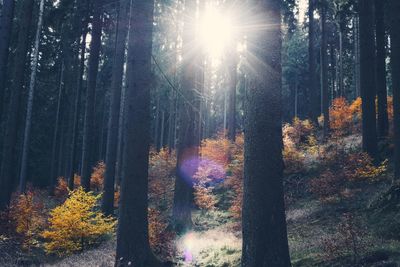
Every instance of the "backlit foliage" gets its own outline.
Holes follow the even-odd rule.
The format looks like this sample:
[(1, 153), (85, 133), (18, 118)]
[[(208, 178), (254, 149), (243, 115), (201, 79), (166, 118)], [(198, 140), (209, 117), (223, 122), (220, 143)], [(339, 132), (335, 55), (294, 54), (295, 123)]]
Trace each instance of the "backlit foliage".
[(103, 161), (99, 161), (93, 168), (91, 175), (91, 189), (98, 192), (102, 190), (104, 181), (105, 171), (106, 166), (104, 162)]
[[(54, 192), (55, 196), (60, 199), (65, 199), (68, 195), (69, 190), (68, 185), (68, 181), (63, 177), (59, 177), (57, 180), (57, 185)], [(79, 187), (81, 182), (81, 178), (79, 175), (75, 174), (74, 175), (74, 188), (78, 188)]]
[(81, 251), (87, 247), (98, 242), (107, 235), (113, 234), (116, 222), (110, 217), (106, 217), (99, 211), (97, 211), (97, 203), (102, 195), (95, 195), (91, 192), (86, 192), (80, 187), (69, 193), (68, 199), (61, 205), (53, 209), (50, 213), (49, 224), (49, 228), (42, 233), (42, 237), (46, 239), (45, 249), (47, 253), (56, 254), (60, 256), (72, 253), (77, 251)]
[(26, 249), (30, 249), (34, 245), (38, 244), (37, 238), (44, 227), (46, 222), (45, 216), (44, 205), (39, 195), (38, 191), (29, 190), (25, 193), (17, 196), (12, 200), (10, 207), (10, 216), (15, 226), (15, 230), (17, 234), (21, 235), (22, 239), (22, 246)]
[(344, 97), (340, 97), (333, 100), (332, 104), (329, 110), (330, 114), (330, 127), (335, 137), (343, 136), (347, 134), (358, 132), (360, 129), (361, 123), (360, 125), (361, 119), (362, 109), (362, 101), (359, 97), (350, 104)]
[(173, 243), (175, 236), (172, 232), (168, 230), (168, 224), (166, 220), (162, 216), (161, 212), (153, 208), (148, 208), (149, 232), (149, 241), (153, 251), (164, 258), (170, 258), (173, 253)]

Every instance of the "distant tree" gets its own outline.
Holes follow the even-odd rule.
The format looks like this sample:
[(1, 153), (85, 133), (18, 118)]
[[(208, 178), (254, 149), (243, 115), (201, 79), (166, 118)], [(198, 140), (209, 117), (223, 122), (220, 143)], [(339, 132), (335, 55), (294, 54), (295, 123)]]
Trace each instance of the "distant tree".
[(2, 106), (3, 106), (5, 91), (6, 83), (7, 69), (9, 54), (9, 47), (11, 36), (13, 16), (14, 14), (15, 0), (4, 0), (1, 11), (0, 20), (0, 121), (1, 123), (3, 109)]
[(29, 36), (32, 17), (32, 12), (34, 4), (34, 0), (23, 0), (19, 10), (19, 27), (17, 39), (17, 44), (11, 79), (11, 95), (9, 101), (7, 119), (5, 126), (5, 134), (3, 138), (3, 149), (0, 176), (0, 210), (4, 210), (9, 203), (15, 181), (15, 176), (16, 172), (15, 167), (16, 151), (18, 128), (18, 121), (21, 110), (20, 106), (21, 96), (25, 79), (24, 80), (26, 60), (29, 47)]
[(364, 0), (359, 2), (360, 32), (360, 70), (362, 106), (362, 128), (363, 150), (368, 153), (371, 157), (376, 158), (377, 154), (377, 142), (376, 121), (375, 98), (376, 93), (375, 64), (375, 50), (374, 21), (370, 18), (374, 18), (373, 0)]
[(329, 96), (328, 73), (328, 61), (327, 48), (328, 50), (327, 43), (327, 26), (326, 28), (327, 17), (328, 1), (322, 1), (321, 6), (321, 51), (321, 81), (322, 91), (321, 89), (322, 95), (322, 108), (324, 120), (323, 129), (325, 139), (328, 135), (329, 129)]
[(243, 232), (242, 267), (274, 266), (280, 267), (287, 267), (291, 265), (290, 261), (287, 236), (283, 191), (282, 124), (281, 45), (281, 0), (266, 0), (264, 1), (251, 1), (255, 6), (255, 25), (269, 25), (269, 27), (257, 27), (255, 31), (250, 34), (248, 38), (253, 47), (250, 52), (257, 60), (250, 61), (251, 69), (256, 73), (248, 73), (251, 77), (249, 88), (246, 93), (245, 118), (244, 187), (242, 224)]
[(375, 16), (376, 38), (376, 69), (378, 105), (377, 114), (378, 112), (378, 133), (379, 137), (386, 137), (388, 133), (389, 129), (389, 125), (387, 107), (387, 87), (386, 80), (387, 76), (386, 69), (386, 48), (385, 19), (385, 4), (386, 0), (375, 0)]
[(391, 65), (392, 75), (393, 97), (394, 123), (394, 145), (395, 143), (394, 162), (395, 167), (394, 170), (394, 176), (397, 181), (400, 179), (400, 74), (400, 15), (400, 1), (394, 0), (390, 0), (390, 27), (391, 49)]
[(315, 0), (309, 0), (308, 14), (309, 22), (308, 28), (309, 48), (309, 95), (309, 112), (308, 116), (312, 121), (317, 122), (317, 119), (320, 113), (319, 101), (318, 97), (317, 74), (317, 68), (315, 50), (315, 34), (316, 36), (315, 27), (314, 13), (315, 9)]
[(150, 91), (152, 87), (152, 69), (151, 65), (154, 1), (150, 0), (135, 1), (131, 9), (128, 48), (126, 104), (125, 111), (126, 120), (124, 132), (125, 136), (124, 157), (127, 161), (123, 166), (123, 173), (119, 211), (119, 221), (117, 237), (116, 266), (127, 266), (150, 267), (161, 265), (152, 252), (149, 244), (148, 223), (148, 179), (150, 132)]

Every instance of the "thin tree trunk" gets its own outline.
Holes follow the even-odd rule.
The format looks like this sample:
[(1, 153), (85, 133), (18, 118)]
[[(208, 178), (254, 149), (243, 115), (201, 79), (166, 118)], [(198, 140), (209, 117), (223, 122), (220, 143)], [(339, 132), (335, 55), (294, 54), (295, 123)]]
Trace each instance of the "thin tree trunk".
[(22, 154), (20, 175), (19, 180), (19, 192), (21, 193), (25, 192), (26, 187), (28, 155), (30, 139), (30, 133), (32, 121), (32, 115), (34, 92), (35, 86), (39, 52), (39, 45), (41, 32), (43, 21), (44, 4), (44, 0), (41, 0), (40, 3), (38, 19), (36, 32), (35, 36), (35, 40), (34, 49), (32, 53), (31, 72), (29, 88), (26, 119), (25, 122), (25, 129), (24, 134)]
[(84, 125), (84, 129), (82, 153), (82, 166), (81, 179), (83, 188), (88, 192), (90, 189), (90, 179), (94, 156), (95, 126), (95, 106), (96, 84), (98, 71), (101, 42), (102, 20), (102, 1), (94, 1), (94, 12), (92, 26), (89, 62), (88, 69), (88, 80), (86, 96), (85, 118)]
[(236, 136), (236, 98), (237, 76), (237, 59), (236, 50), (234, 50), (230, 56), (230, 63), (228, 67), (229, 77), (229, 97), (228, 128), (228, 138), (233, 142), (235, 142)]
[(123, 164), (124, 176), (122, 180), (119, 213), (119, 223), (117, 237), (116, 266), (129, 266), (146, 267), (161, 266), (161, 264), (152, 253), (149, 242), (148, 229), (148, 172), (150, 139), (150, 92), (152, 85), (152, 73), (151, 62), (154, 0), (149, 0), (136, 1), (131, 10), (130, 19), (130, 31), (129, 35), (127, 80), (128, 84), (126, 95), (126, 105), (125, 110), (127, 119), (125, 125), (125, 136), (124, 157), (130, 160), (129, 164)]
[(125, 60), (126, 42), (129, 25), (129, 13), (131, 2), (131, 0), (120, 0), (117, 29), (117, 36), (113, 66), (111, 90), (111, 100), (110, 113), (108, 123), (108, 130), (106, 154), (106, 167), (102, 205), (102, 210), (106, 215), (113, 214), (114, 208), (114, 194), (117, 156), (118, 146), (119, 124), (119, 119), (121, 104), (121, 91), (123, 84), (124, 64)]
[(386, 55), (385, 32), (385, 25), (384, 14), (385, 0), (375, 0), (375, 9), (376, 31), (376, 69), (378, 105), (378, 134), (381, 139), (387, 137), (389, 129), (389, 125), (387, 107), (387, 97), (386, 74)]
[(12, 76), (11, 96), (10, 97), (8, 109), (8, 115), (5, 127), (5, 134), (3, 138), (3, 149), (0, 176), (0, 210), (4, 210), (9, 203), (13, 189), (14, 181), (15, 180), (14, 173), (15, 148), (17, 144), (18, 116), (20, 112), (20, 102), (24, 83), (25, 65), (29, 47), (29, 35), (32, 17), (32, 13), (34, 2), (33, 0), (24, 0), (21, 4), (19, 17), (20, 25), (17, 40), (17, 46), (14, 61), (14, 66)]
[(15, 4), (15, 0), (4, 0), (1, 12), (0, 23), (0, 124), (2, 119), (3, 113), (2, 115), (3, 109), (4, 99), (6, 84), (7, 70), (9, 54), (9, 48), (11, 36), (12, 28), (12, 24), (14, 12)]
[(327, 3), (323, 1), (321, 9), (321, 73), (322, 95), (322, 112), (324, 117), (324, 121), (323, 128), (324, 137), (327, 138), (329, 133), (329, 125), (330, 121), (329, 114), (329, 96), (328, 73), (327, 50), (327, 37), (326, 20), (327, 6), (326, 8)]
[(391, 48), (391, 65), (392, 73), (393, 95), (394, 124), (394, 142), (395, 146), (394, 153), (394, 180), (398, 181), (400, 178), (400, 74), (400, 24), (400, 1), (396, 0), (390, 0), (390, 26)]
[(309, 45), (308, 49), (309, 53), (309, 95), (308, 93), (309, 99), (309, 111), (308, 115), (311, 120), (315, 123), (317, 122), (319, 111), (317, 88), (317, 74), (315, 48), (315, 29), (314, 25), (315, 21), (314, 20), (315, 0), (309, 0), (309, 7), (308, 11), (309, 21)]
[(282, 117), (281, 50), (282, 46), (281, 35), (281, 7), (282, 1), (278, 0), (252, 1), (255, 6), (256, 13), (254, 17), (258, 18), (257, 25), (271, 25), (267, 27), (259, 28), (248, 37), (250, 43), (255, 44), (251, 52), (255, 59), (250, 62), (251, 68), (256, 73), (251, 73), (249, 88), (246, 92), (245, 117), (244, 187), (242, 224), (243, 230), (242, 267), (264, 267), (268, 266), (281, 267), (291, 266), (288, 245), (285, 214), (283, 187), (283, 166), (282, 149), (283, 145), (282, 136)]
[(375, 80), (375, 56), (374, 23), (372, 19), (373, 15), (373, 0), (365, 0), (359, 2), (360, 15), (360, 51), (361, 79), (362, 111), (362, 126), (363, 150), (369, 154), (372, 157), (376, 159), (377, 153), (376, 113), (375, 108), (376, 83)]

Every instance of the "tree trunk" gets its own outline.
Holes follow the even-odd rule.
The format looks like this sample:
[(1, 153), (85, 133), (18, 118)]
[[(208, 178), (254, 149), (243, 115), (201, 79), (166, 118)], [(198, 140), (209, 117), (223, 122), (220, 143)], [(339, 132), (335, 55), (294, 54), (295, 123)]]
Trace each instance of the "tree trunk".
[(126, 112), (124, 157), (130, 160), (129, 164), (123, 164), (124, 172), (121, 188), (121, 196), (119, 212), (119, 223), (117, 237), (116, 266), (152, 267), (161, 265), (152, 253), (149, 243), (148, 232), (148, 173), (150, 138), (150, 92), (152, 85), (152, 73), (151, 62), (154, 0), (143, 0), (135, 2), (131, 9), (129, 38), (127, 79), (128, 85), (126, 93)]
[(329, 133), (330, 122), (329, 113), (329, 96), (328, 73), (327, 50), (327, 31), (326, 26), (327, 2), (323, 2), (321, 9), (321, 73), (322, 95), (322, 109), (324, 118), (323, 131), (324, 137), (327, 138)]
[(393, 95), (394, 124), (394, 142), (395, 146), (394, 157), (394, 179), (398, 181), (400, 178), (400, 74), (400, 24), (400, 1), (396, 0), (390, 0), (390, 26), (391, 48), (391, 65), (392, 73)]
[(82, 153), (82, 166), (81, 179), (83, 188), (88, 192), (90, 189), (90, 179), (93, 162), (95, 143), (94, 145), (95, 133), (95, 101), (96, 83), (98, 71), (101, 42), (102, 24), (102, 1), (94, 1), (94, 11), (91, 36), (92, 38), (90, 46), (90, 52), (88, 68), (88, 80), (86, 96), (85, 118), (84, 123), (84, 129)]
[(376, 88), (375, 75), (375, 58), (374, 23), (372, 19), (374, 14), (373, 11), (373, 0), (365, 0), (359, 2), (360, 32), (360, 63), (361, 67), (360, 72), (361, 78), (362, 114), (362, 126), (363, 150), (368, 153), (371, 157), (376, 158), (377, 154), (377, 143), (376, 122), (375, 99)]
[(229, 83), (229, 102), (228, 123), (228, 138), (233, 142), (235, 142), (236, 136), (236, 98), (237, 76), (237, 69), (236, 50), (235, 50), (228, 56), (230, 57), (229, 62), (230, 63), (228, 67)]
[(19, 18), (20, 25), (17, 40), (17, 44), (14, 62), (14, 66), (12, 75), (11, 92), (8, 109), (8, 115), (5, 127), (5, 134), (3, 138), (3, 149), (0, 176), (0, 210), (4, 210), (9, 203), (13, 189), (14, 181), (14, 172), (15, 148), (17, 144), (18, 116), (20, 112), (20, 106), (21, 96), (24, 84), (25, 64), (29, 46), (29, 35), (32, 17), (32, 13), (34, 2), (33, 0), (24, 0), (21, 4)]
[(7, 71), (9, 51), (10, 39), (11, 39), (12, 25), (15, 4), (15, 0), (4, 0), (1, 12), (0, 23), (0, 124), (1, 122), (3, 109), (4, 99), (6, 84)]
[(32, 53), (31, 72), (29, 88), (26, 119), (25, 122), (25, 129), (24, 134), (22, 156), (21, 163), (21, 167), (19, 181), (19, 192), (21, 193), (25, 192), (26, 187), (28, 155), (30, 139), (30, 133), (32, 121), (32, 115), (34, 92), (35, 86), (39, 52), (39, 45), (41, 32), (43, 21), (44, 4), (44, 0), (41, 0), (40, 3), (38, 19), (36, 32), (35, 39), (34, 49)]
[(196, 70), (192, 50), (192, 40), (195, 40), (193, 23), (191, 19), (196, 9), (196, 1), (192, 0), (187, 0), (185, 4), (184, 27), (182, 47), (183, 55), (181, 80), (182, 96), (180, 100), (179, 111), (179, 126), (177, 150), (177, 159), (176, 176), (174, 196), (173, 215), (172, 214), (174, 228), (179, 232), (184, 231), (192, 227), (191, 211), (193, 202), (193, 175), (197, 172), (198, 156), (198, 146), (196, 136), (196, 131), (195, 98), (194, 94), (195, 86), (195, 76)]
[(316, 124), (319, 114), (319, 109), (317, 87), (316, 61), (315, 48), (315, 31), (314, 22), (315, 24), (314, 18), (315, 0), (309, 0), (309, 7), (308, 11), (309, 21), (309, 95), (309, 112), (308, 117)]
[(386, 74), (386, 55), (385, 32), (384, 9), (385, 4), (385, 0), (375, 0), (375, 9), (376, 31), (376, 69), (378, 105), (378, 133), (379, 137), (383, 138), (387, 137), (389, 129), (388, 115), (387, 108), (387, 97)]
[(111, 100), (110, 113), (108, 123), (107, 148), (106, 149), (106, 168), (103, 193), (102, 208), (103, 212), (108, 215), (113, 214), (114, 210), (114, 205), (115, 177), (116, 171), (115, 171), (117, 156), (119, 124), (119, 119), (121, 103), (121, 91), (123, 79), (126, 45), (126, 40), (128, 31), (129, 19), (130, 0), (120, 0), (119, 7), (119, 11), (117, 29), (117, 36), (113, 66), (111, 90)]
[(249, 41), (255, 49), (250, 51), (256, 60), (249, 62), (251, 69), (255, 71), (250, 82), (246, 95), (245, 116), (244, 192), (242, 225), (243, 229), (242, 267), (287, 267), (291, 265), (290, 261), (287, 236), (283, 191), (282, 124), (281, 46), (281, 0), (266, 0), (264, 1), (253, 1), (257, 14), (254, 15), (257, 25), (271, 25), (260, 28), (249, 36)]

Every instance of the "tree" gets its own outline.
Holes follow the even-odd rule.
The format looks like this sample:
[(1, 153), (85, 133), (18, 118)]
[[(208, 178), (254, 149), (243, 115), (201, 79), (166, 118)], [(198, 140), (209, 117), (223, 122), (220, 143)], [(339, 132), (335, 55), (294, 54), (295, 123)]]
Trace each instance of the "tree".
[(92, 23), (92, 30), (91, 35), (92, 37), (90, 47), (90, 53), (88, 67), (88, 78), (86, 96), (85, 116), (84, 125), (83, 145), (82, 150), (82, 169), (81, 173), (82, 179), (82, 185), (85, 190), (90, 191), (90, 179), (91, 169), (93, 162), (94, 152), (95, 124), (94, 126), (95, 116), (95, 99), (97, 78), (99, 63), (101, 42), (102, 26), (102, 1), (94, 1), (94, 11)]
[(375, 87), (376, 83), (375, 76), (375, 58), (374, 23), (372, 19), (373, 15), (373, 0), (359, 1), (360, 39), (360, 69), (362, 108), (362, 128), (363, 150), (368, 153), (371, 157), (376, 158), (377, 154), (377, 144), (376, 121), (375, 98), (376, 92)]
[(228, 56), (230, 57), (229, 62), (228, 70), (229, 84), (229, 98), (228, 127), (228, 139), (234, 142), (236, 137), (236, 98), (237, 76), (237, 68), (236, 51), (234, 51)]
[(326, 25), (327, 15), (327, 8), (328, 3), (324, 0), (321, 5), (321, 71), (322, 101), (322, 105), (324, 121), (323, 128), (324, 137), (326, 138), (328, 136), (329, 128), (329, 93), (328, 78), (327, 45), (327, 29)]
[[(14, 12), (15, 2), (14, 0), (4, 0), (1, 12), (0, 21), (0, 106), (2, 106), (4, 99), (3, 99), (5, 91), (6, 83), (7, 69), (9, 50), (9, 46), (11, 37), (13, 16)], [(0, 112), (0, 121), (1, 123), (3, 109), (1, 107)]]
[(125, 113), (126, 119), (124, 132), (125, 136), (124, 158), (129, 160), (128, 164), (123, 165), (123, 175), (121, 187), (121, 195), (119, 213), (119, 223), (117, 237), (116, 266), (130, 266), (145, 267), (160, 266), (160, 263), (151, 252), (148, 235), (148, 176), (150, 133), (150, 90), (152, 86), (152, 69), (151, 64), (154, 0), (142, 0), (135, 2), (131, 9), (128, 48), (127, 75), (127, 84)]
[(7, 120), (5, 126), (5, 134), (3, 140), (3, 149), (0, 176), (0, 210), (4, 210), (9, 203), (13, 188), (15, 173), (14, 164), (17, 139), (18, 122), (20, 110), (20, 104), (24, 81), (25, 67), (29, 44), (29, 33), (31, 24), (34, 1), (32, 0), (25, 0), (21, 3), (19, 15), (20, 25), (18, 32), (16, 53), (14, 59), (14, 65), (12, 75), (12, 81), (10, 90), (11, 94), (9, 101)]
[(315, 25), (314, 16), (315, 4), (315, 0), (309, 0), (308, 14), (309, 20), (309, 51), (309, 96), (310, 98), (309, 117), (312, 121), (317, 122), (317, 119), (320, 112), (319, 111), (317, 87), (317, 68), (316, 64), (315, 45)]
[(128, 23), (130, 4), (130, 0), (120, 0), (119, 7), (119, 11), (117, 29), (117, 37), (113, 67), (111, 91), (111, 104), (108, 125), (108, 131), (106, 155), (106, 167), (102, 205), (103, 212), (108, 215), (113, 214), (114, 206), (114, 188), (116, 171), (115, 170), (116, 165), (118, 141), (119, 121), (121, 98), (121, 93), (126, 45), (126, 40), (128, 29)]
[(245, 108), (244, 194), (243, 199), (243, 216), (242, 220), (243, 232), (242, 266), (249, 267), (269, 266), (284, 267), (291, 266), (290, 261), (287, 236), (283, 193), (282, 124), (281, 45), (281, 0), (266, 0), (264, 1), (252, 1), (257, 13), (252, 16), (256, 19), (255, 25), (270, 25), (266, 27), (257, 27), (248, 38), (253, 47), (251, 52), (256, 59), (249, 62), (255, 73), (251, 73), (250, 86), (247, 91), (247, 100)]
[(41, 33), (43, 21), (44, 4), (44, 0), (41, 0), (40, 3), (38, 19), (36, 32), (35, 37), (34, 49), (32, 55), (31, 70), (29, 87), (27, 109), (25, 123), (25, 129), (24, 134), (22, 154), (20, 174), (19, 181), (19, 192), (25, 192), (26, 187), (28, 155), (31, 131), (32, 117), (33, 102), (35, 85), (36, 81), (36, 75), (39, 56), (39, 44)]
[(389, 129), (387, 106), (386, 70), (386, 64), (385, 27), (384, 10), (385, 4), (385, 0), (375, 0), (375, 14), (376, 36), (376, 75), (378, 103), (378, 133), (379, 137), (386, 137), (388, 133)]
[(391, 48), (391, 63), (392, 75), (393, 97), (394, 123), (394, 145), (395, 143), (394, 162), (395, 167), (394, 170), (394, 176), (397, 181), (400, 177), (400, 74), (399, 76), (400, 70), (400, 19), (399, 15), (400, 11), (400, 1), (394, 0), (390, 0), (390, 26)]
[(182, 94), (181, 103), (179, 107), (179, 133), (177, 148), (177, 162), (175, 188), (173, 210), (173, 222), (175, 229), (179, 232), (186, 230), (192, 226), (191, 212), (193, 200), (193, 175), (196, 173), (198, 160), (198, 147), (196, 135), (196, 123), (194, 94), (195, 86), (195, 67), (193, 58), (193, 47), (192, 40), (195, 40), (193, 22), (193, 15), (196, 9), (196, 1), (192, 0), (187, 0), (185, 4), (184, 25), (182, 47), (183, 55), (181, 81)]

